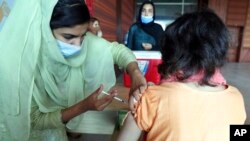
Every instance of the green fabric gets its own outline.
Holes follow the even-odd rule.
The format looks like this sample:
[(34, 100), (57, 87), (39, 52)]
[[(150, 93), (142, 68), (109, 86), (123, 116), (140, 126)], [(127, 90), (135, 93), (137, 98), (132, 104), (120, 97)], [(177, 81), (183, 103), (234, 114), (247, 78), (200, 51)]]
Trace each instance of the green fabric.
[[(0, 140), (7, 140), (11, 141), (18, 140), (59, 140), (61, 141), (66, 140), (65, 128), (61, 121), (61, 109), (68, 107), (83, 99), (103, 84), (106, 91), (115, 84), (115, 75), (113, 65), (115, 62), (121, 67), (125, 67), (131, 62), (136, 60), (131, 51), (122, 45), (117, 43), (111, 43), (90, 33), (85, 36), (81, 53), (77, 56), (65, 60), (58, 47), (50, 29), (49, 23), (53, 8), (58, 0), (16, 0), (12, 10), (0, 34), (0, 49), (2, 54), (0, 56)], [(66, 126), (70, 129), (75, 129), (84, 117), (84, 113), (68, 122)]]
[[(29, 125), (30, 117), (29, 115), (30, 111), (30, 106), (31, 100), (32, 90), (34, 83), (34, 77), (33, 73), (36, 65), (41, 42), (41, 30), (36, 30), (41, 28), (41, 14), (40, 3), (36, 0), (16, 0), (12, 10), (0, 34), (0, 49), (2, 54), (0, 56), (0, 108), (0, 128), (1, 126), (0, 135), (0, 140), (6, 140), (11, 141), (18, 140), (27, 140), (29, 135), (30, 123)], [(27, 5), (23, 4), (26, 3)]]

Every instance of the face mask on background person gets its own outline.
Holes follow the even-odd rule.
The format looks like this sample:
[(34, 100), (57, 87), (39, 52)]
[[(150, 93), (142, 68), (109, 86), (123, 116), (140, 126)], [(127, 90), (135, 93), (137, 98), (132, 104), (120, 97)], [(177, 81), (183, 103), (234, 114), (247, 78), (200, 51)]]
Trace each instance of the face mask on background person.
[(145, 16), (141, 15), (141, 19), (142, 23), (146, 24), (152, 22), (153, 20), (153, 16)]
[(102, 37), (103, 33), (102, 35), (102, 31), (98, 30), (100, 31), (97, 31), (97, 35), (98, 37)]
[(57, 40), (57, 43), (60, 50), (62, 54), (65, 58), (70, 57), (80, 52), (82, 47), (81, 46), (73, 45), (63, 42), (59, 40)]

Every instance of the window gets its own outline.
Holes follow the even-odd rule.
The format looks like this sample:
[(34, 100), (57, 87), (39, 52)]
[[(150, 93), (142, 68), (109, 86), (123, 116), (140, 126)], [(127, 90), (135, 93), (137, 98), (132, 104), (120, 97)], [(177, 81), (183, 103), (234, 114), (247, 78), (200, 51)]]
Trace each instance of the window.
[[(185, 13), (192, 12), (197, 10), (198, 0), (151, 0), (155, 5), (155, 9), (156, 13), (155, 14), (156, 17), (155, 22), (156, 22), (162, 25), (163, 29), (165, 29), (166, 25), (167, 25), (176, 19), (176, 18)], [(144, 0), (137, 0), (137, 13), (138, 15), (139, 8)]]

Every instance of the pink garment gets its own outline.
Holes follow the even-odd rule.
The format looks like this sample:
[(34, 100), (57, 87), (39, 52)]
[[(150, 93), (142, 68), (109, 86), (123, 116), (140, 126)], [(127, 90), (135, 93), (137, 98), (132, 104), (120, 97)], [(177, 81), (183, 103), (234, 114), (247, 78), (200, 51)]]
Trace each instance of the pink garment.
[[(211, 78), (209, 82), (210, 84), (215, 85), (226, 85), (226, 81), (222, 75), (220, 69), (216, 69), (214, 74)], [(200, 82), (204, 76), (203, 71), (199, 72), (201, 73), (197, 73), (197, 74), (190, 77), (186, 80), (184, 81), (187, 82)], [(176, 73), (165, 79), (163, 79), (162, 78), (161, 83), (168, 82), (174, 82), (178, 81), (177, 76), (182, 74), (182, 72), (178, 72), (180, 73)]]

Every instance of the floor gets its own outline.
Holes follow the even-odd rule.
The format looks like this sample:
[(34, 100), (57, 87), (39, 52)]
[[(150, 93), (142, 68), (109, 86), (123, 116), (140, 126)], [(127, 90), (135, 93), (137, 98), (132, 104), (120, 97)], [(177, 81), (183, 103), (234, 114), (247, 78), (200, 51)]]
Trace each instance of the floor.
[[(228, 63), (222, 68), (222, 72), (228, 83), (229, 84), (236, 86), (241, 92), (243, 95), (246, 109), (247, 115), (247, 119), (245, 123), (248, 124), (250, 124), (250, 63)], [(119, 131), (116, 131), (114, 136), (106, 135), (100, 135), (88, 134), (84, 134), (79, 138), (77, 139), (69, 138), (69, 141), (112, 141), (114, 137), (117, 133)], [(122, 82), (122, 77), (118, 77), (118, 82)]]

